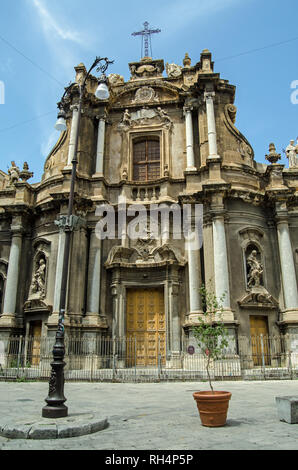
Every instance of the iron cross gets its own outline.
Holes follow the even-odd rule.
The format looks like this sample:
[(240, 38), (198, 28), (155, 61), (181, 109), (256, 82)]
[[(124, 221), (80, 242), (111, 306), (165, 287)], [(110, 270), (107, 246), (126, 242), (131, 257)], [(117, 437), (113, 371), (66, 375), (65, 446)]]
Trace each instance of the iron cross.
[(144, 24), (144, 29), (141, 31), (132, 33), (132, 36), (137, 36), (141, 35), (142, 37), (142, 47), (144, 42), (145, 56), (146, 57), (150, 56), (149, 55), (149, 38), (150, 40), (150, 46), (151, 54), (152, 56), (151, 38), (151, 34), (155, 33), (159, 33), (162, 31), (159, 29), (148, 29), (149, 23), (146, 21)]

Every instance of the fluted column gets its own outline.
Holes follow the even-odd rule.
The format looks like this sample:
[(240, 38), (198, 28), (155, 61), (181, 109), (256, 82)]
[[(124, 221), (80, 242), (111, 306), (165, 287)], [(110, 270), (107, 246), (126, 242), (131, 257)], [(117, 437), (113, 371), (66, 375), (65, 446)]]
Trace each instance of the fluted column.
[(74, 159), (74, 153), (76, 136), (78, 119), (79, 115), (78, 110), (78, 105), (73, 105), (69, 108), (72, 110), (72, 118), (70, 135), (69, 144), (68, 157), (67, 166), (71, 168), (73, 157)]
[(187, 162), (187, 166), (186, 171), (196, 171), (194, 153), (194, 146), (193, 129), (192, 112), (193, 108), (191, 107), (185, 106), (184, 109), (185, 122), (186, 132), (186, 144)]
[(0, 320), (0, 325), (6, 323), (10, 326), (14, 326), (16, 310), (17, 295), (19, 279), (20, 261), (21, 256), (22, 240), (22, 227), (19, 220), (13, 220), (11, 226), (12, 238), (10, 251), (8, 268), (4, 301), (3, 308), (3, 313)]
[(209, 154), (208, 158), (218, 158), (219, 156), (217, 150), (217, 140), (216, 125), (214, 109), (214, 104), (213, 100), (216, 92), (205, 92), (204, 97), (206, 104), (207, 123), (208, 135), (209, 150)]
[(97, 148), (96, 157), (96, 174), (103, 175), (104, 165), (104, 157), (105, 135), (105, 126), (106, 122), (104, 117), (99, 117), (98, 128)]
[(281, 270), (282, 280), (284, 297), (285, 309), (288, 313), (284, 314), (284, 320), (298, 320), (298, 296), (296, 275), (289, 229), (287, 214), (287, 211), (277, 211), (277, 216), (276, 220), (277, 224), (277, 229)]

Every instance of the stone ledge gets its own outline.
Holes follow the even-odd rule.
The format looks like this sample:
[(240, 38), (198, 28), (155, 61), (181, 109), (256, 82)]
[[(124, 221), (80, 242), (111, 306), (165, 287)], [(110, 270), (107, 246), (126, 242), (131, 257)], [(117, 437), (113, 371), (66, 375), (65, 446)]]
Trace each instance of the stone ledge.
[(100, 431), (108, 427), (108, 423), (107, 419), (103, 419), (96, 413), (91, 412), (89, 413), (85, 413), (71, 414), (65, 418), (55, 419), (42, 418), (38, 416), (29, 419), (24, 418), (19, 420), (8, 422), (0, 422), (0, 435), (10, 439), (52, 439), (76, 437), (93, 433)]

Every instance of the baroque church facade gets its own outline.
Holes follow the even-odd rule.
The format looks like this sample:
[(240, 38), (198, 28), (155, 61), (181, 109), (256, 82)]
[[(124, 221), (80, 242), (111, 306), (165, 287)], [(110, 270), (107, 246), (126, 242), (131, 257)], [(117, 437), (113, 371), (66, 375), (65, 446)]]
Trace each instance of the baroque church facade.
[[(205, 49), (194, 66), (186, 53), (182, 66), (166, 63), (166, 77), (164, 61), (147, 57), (129, 64), (130, 78), (127, 82), (118, 74), (108, 75), (110, 98), (100, 102), (94, 95), (98, 80), (92, 76), (88, 78), (84, 97), (79, 137), (74, 212), (79, 219), (72, 233), (65, 325), (66, 336), (91, 339), (104, 335), (116, 338), (137, 338), (141, 365), (154, 364), (159, 350), (163, 358), (173, 357), (193, 342), (191, 328), (203, 312), (199, 288), (204, 282), (220, 299), (223, 295), (223, 320), (229, 330), (230, 348), (237, 354), (237, 337), (261, 333), (277, 336), (288, 331), (298, 339), (298, 179), (297, 148), (292, 141), (287, 150), (290, 168), (278, 163), (280, 157), (272, 143), (267, 154), (268, 165), (256, 162), (252, 146), (236, 126), (235, 87), (215, 73), (211, 53)], [(54, 337), (58, 322), (65, 234), (61, 222), (67, 213), (79, 96), (78, 87), (73, 86), (67, 98), (67, 127), (46, 159), (40, 183), (29, 184), (31, 173), (26, 162), (22, 171), (12, 162), (8, 174), (0, 170), (0, 339), (15, 335)], [(127, 216), (126, 223), (120, 227), (119, 201), (133, 209), (140, 204), (148, 210), (161, 207), (168, 209), (170, 224), (165, 229), (157, 215), (157, 236), (129, 237), (126, 228), (133, 216)], [(188, 221), (195, 228), (195, 207), (201, 207), (201, 242), (194, 248), (175, 235), (176, 226), (173, 210), (189, 206)], [(113, 209), (116, 237), (98, 237), (98, 223), (106, 214), (100, 208), (108, 205)], [(76, 66), (76, 83), (81, 84), (87, 72), (84, 64)], [(149, 343), (149, 350), (141, 346)]]

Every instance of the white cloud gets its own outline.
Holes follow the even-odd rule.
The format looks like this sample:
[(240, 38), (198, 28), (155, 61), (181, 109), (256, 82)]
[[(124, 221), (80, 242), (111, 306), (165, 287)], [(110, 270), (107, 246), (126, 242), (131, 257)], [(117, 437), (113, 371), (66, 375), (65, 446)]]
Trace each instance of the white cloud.
[(68, 40), (77, 43), (82, 44), (84, 41), (81, 33), (73, 29), (67, 28), (62, 28), (54, 17), (49, 11), (41, 0), (33, 0), (33, 3), (37, 10), (42, 22), (42, 26), (45, 33), (47, 35), (50, 37), (53, 33), (59, 38), (63, 40)]

